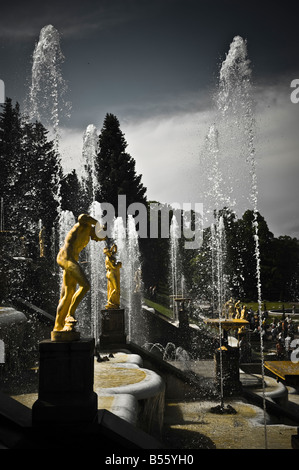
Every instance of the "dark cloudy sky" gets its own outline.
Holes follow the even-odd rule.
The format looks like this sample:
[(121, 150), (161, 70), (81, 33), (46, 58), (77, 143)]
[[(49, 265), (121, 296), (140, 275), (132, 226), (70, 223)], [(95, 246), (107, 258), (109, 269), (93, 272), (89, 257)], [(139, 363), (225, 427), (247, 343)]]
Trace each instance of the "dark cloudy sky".
[(2, 2), (0, 21), (0, 77), (5, 83), (7, 96), (22, 103), (28, 90), (32, 53), (42, 27), (50, 23), (61, 32), (61, 47), (65, 57), (62, 74), (69, 85), (69, 98), (72, 103), (72, 115), (62, 131), (61, 147), (67, 170), (76, 166), (82, 150), (82, 136), (87, 125), (93, 123), (100, 131), (106, 112), (117, 114), (128, 143), (128, 150), (135, 159), (137, 171), (143, 174), (143, 181), (148, 190), (148, 198), (168, 202), (203, 202), (199, 182), (201, 177), (198, 159), (205, 136), (213, 115), (211, 95), (217, 85), (219, 68), (235, 35), (239, 35), (246, 39), (251, 63), (257, 104), (256, 115), (258, 125), (257, 150), (259, 193), (259, 208), (275, 235), (286, 234), (299, 237), (298, 130), (299, 105), (290, 102), (290, 82), (299, 76), (298, 8), (294, 7), (295, 2), (200, 0), (93, 0), (64, 2), (57, 0), (49, 2), (31, 1)]

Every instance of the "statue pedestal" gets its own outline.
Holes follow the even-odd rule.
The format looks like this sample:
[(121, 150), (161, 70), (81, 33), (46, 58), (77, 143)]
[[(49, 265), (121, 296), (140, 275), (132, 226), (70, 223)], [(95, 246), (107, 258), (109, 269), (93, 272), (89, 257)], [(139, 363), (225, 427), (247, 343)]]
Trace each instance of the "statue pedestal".
[(51, 340), (57, 342), (69, 342), (76, 341), (80, 339), (80, 333), (76, 331), (52, 331), (51, 334)]
[(179, 327), (183, 329), (188, 329), (189, 327), (189, 321), (188, 314), (185, 310), (181, 309), (180, 309), (178, 313)]
[(94, 369), (94, 339), (81, 339), (76, 341), (56, 342), (49, 340), (42, 341), (39, 345), (40, 358), (39, 377), (39, 392), (37, 401), (34, 404), (32, 410), (32, 419), (33, 425), (68, 425), (84, 423), (93, 423), (97, 418), (97, 394), (93, 391)]
[(125, 323), (124, 314), (124, 309), (103, 309), (101, 311), (100, 326), (101, 324), (100, 346), (105, 348), (114, 345), (126, 345)]
[(242, 390), (242, 385), (240, 380), (239, 367), (239, 348), (227, 346), (222, 348), (221, 353), (219, 348), (215, 353), (216, 379), (216, 386), (220, 391), (221, 385), (221, 367), (222, 369), (223, 390), (224, 396), (232, 396), (240, 394)]

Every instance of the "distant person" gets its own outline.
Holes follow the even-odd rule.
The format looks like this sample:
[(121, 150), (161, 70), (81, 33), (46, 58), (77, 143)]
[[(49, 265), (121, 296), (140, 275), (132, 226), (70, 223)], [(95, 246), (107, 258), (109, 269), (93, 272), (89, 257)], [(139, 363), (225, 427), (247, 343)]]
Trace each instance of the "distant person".
[(284, 355), (284, 349), (281, 339), (279, 339), (276, 344), (276, 356), (278, 360), (279, 360), (283, 359)]
[(288, 335), (285, 339), (285, 348), (286, 358), (289, 359), (291, 350), (290, 352), (291, 337)]

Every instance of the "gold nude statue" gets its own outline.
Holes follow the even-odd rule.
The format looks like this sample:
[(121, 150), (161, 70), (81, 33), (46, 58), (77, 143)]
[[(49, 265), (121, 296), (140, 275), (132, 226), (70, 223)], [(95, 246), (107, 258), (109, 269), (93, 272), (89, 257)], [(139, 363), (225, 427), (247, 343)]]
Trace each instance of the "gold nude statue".
[(225, 303), (224, 308), (224, 315), (226, 319), (232, 319), (234, 316), (235, 311), (234, 307), (234, 303), (232, 298), (231, 298)]
[[(76, 321), (74, 314), (79, 304), (90, 288), (90, 284), (84, 272), (78, 262), (80, 252), (86, 247), (90, 239), (97, 241), (102, 241), (107, 237), (99, 238), (96, 233), (95, 228), (98, 221), (92, 217), (86, 214), (82, 214), (78, 217), (78, 221), (73, 227), (66, 236), (64, 244), (57, 256), (57, 263), (63, 270), (63, 278), (61, 295), (57, 310), (54, 328), (51, 336), (54, 340), (58, 335), (55, 336), (55, 332), (69, 332), (73, 331)], [(76, 291), (77, 283), (79, 286)]]
[(39, 240), (40, 254), (40, 258), (44, 258), (45, 256), (45, 228), (44, 226), (40, 228), (39, 235)]
[(105, 262), (107, 283), (107, 303), (105, 307), (107, 309), (119, 309), (120, 303), (120, 269), (122, 266), (122, 262), (117, 262), (115, 256), (114, 256), (117, 252), (117, 247), (114, 243), (110, 248), (104, 248), (104, 253), (106, 256)]
[(238, 300), (235, 304), (234, 306), (235, 310), (235, 317), (236, 319), (240, 318), (240, 300)]
[(246, 305), (243, 305), (242, 308), (240, 318), (243, 320), (247, 320), (247, 318), (248, 314)]

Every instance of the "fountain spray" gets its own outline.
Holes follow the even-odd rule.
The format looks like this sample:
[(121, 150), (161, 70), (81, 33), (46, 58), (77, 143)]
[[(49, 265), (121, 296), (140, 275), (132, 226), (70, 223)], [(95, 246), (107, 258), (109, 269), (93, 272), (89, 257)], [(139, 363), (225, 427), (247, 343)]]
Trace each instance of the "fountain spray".
[[(254, 143), (255, 132), (254, 105), (252, 97), (252, 90), (250, 62), (247, 57), (247, 43), (239, 36), (235, 36), (231, 44), (228, 53), (222, 64), (219, 75), (219, 86), (215, 95), (216, 113), (215, 124), (210, 128), (206, 141), (206, 152), (208, 159), (211, 164), (208, 177), (210, 184), (208, 193), (215, 209), (224, 204), (230, 209), (234, 209), (238, 201), (240, 207), (244, 204), (248, 205), (248, 199), (252, 207), (254, 216), (253, 226), (255, 249), (257, 290), (260, 330), (260, 342), (263, 388), (263, 397), (265, 440), (265, 447), (267, 447), (266, 409), (265, 405), (264, 358), (263, 347), (261, 307), (262, 301), (258, 223), (258, 191), (256, 169), (256, 153)], [(218, 278), (218, 298), (221, 294), (221, 286)], [(218, 276), (223, 275), (218, 271)]]

